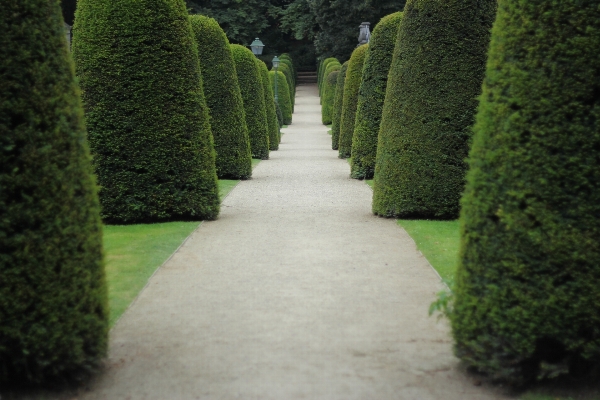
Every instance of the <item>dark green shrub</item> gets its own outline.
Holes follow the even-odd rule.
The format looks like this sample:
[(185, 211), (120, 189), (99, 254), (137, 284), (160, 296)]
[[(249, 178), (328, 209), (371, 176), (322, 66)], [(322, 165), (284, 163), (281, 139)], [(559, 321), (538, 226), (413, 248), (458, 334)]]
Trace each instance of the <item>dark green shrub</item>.
[(335, 90), (337, 82), (337, 73), (333, 74), (335, 72), (339, 72), (341, 68), (341, 64), (337, 63), (330, 63), (327, 68), (325, 73), (325, 77), (323, 86), (322, 109), (321, 107), (322, 115), (322, 122), (324, 125), (328, 125), (332, 123), (332, 116), (333, 108), (335, 97)]
[[(278, 79), (278, 86), (277, 90), (278, 94), (278, 104), (281, 110), (283, 118), (283, 125), (290, 125), (292, 122), (292, 107), (290, 101), (289, 90), (285, 76), (282, 72), (278, 71), (277, 73)], [(270, 80), (273, 88), (275, 87), (275, 72), (270, 70), (269, 75)]]
[(364, 62), (369, 45), (365, 44), (355, 49), (349, 61), (344, 87), (344, 95), (340, 125), (339, 142), (339, 158), (347, 158), (351, 156), (352, 144), (358, 99), (358, 92), (360, 87)]
[(319, 92), (319, 96), (322, 96), (322, 89), (324, 77), (324, 74), (328, 64), (331, 62), (340, 62), (335, 58), (332, 57), (325, 59), (322, 64), (320, 71), (319, 69), (318, 82)]
[[(276, 115), (278, 123), (278, 124), (280, 130), (283, 126), (283, 116), (279, 105), (276, 101), (275, 105), (276, 109)], [(279, 136), (281, 136), (281, 131), (279, 131)], [(271, 80), (269, 77), (269, 81), (271, 82)]]
[(342, 66), (337, 77), (337, 81), (336, 86), (334, 104), (332, 114), (332, 150), (339, 150), (339, 145), (340, 127), (343, 103), (343, 99), (345, 79), (348, 66), (348, 61), (341, 65)]
[(189, 17), (195, 35), (203, 81), (203, 89), (210, 116), (210, 121), (216, 154), (216, 169), (219, 179), (248, 179), (251, 175), (251, 152), (242, 99), (230, 46), (226, 36), (216, 20), (197, 14)]
[(454, 307), (451, 317), (457, 355), (467, 363), (497, 379), (516, 384), (569, 371), (579, 375), (589, 366), (600, 361), (600, 205), (600, 58), (600, 10), (595, 2), (584, 3), (574, 0), (558, 2), (501, 0), (493, 31), (486, 76), (477, 116), (466, 189), (462, 202), (461, 225), (461, 247)]
[(262, 159), (268, 159), (269, 155), (269, 135), (265, 101), (261, 75), (255, 57), (251, 51), (244, 46), (233, 44), (231, 47), (243, 100), (247, 124), (249, 133), (250, 145), (253, 158)]
[(278, 150), (280, 141), (279, 130), (279, 126), (277, 118), (276, 107), (274, 99), (274, 93), (270, 83), (269, 74), (268, 76), (269, 71), (265, 63), (257, 59), (257, 64), (261, 75), (261, 79), (263, 86), (264, 97), (265, 101), (269, 135), (269, 150), (273, 151)]
[(80, 377), (80, 373), (92, 371), (106, 354), (108, 334), (107, 294), (102, 256), (102, 235), (99, 205), (86, 136), (82, 107), (65, 39), (62, 16), (58, 1), (36, 0), (22, 0), (4, 3), (0, 15), (0, 99), (0, 252), (0, 386), (43, 384)]
[(402, 19), (402, 12), (397, 12), (383, 18), (374, 29), (371, 38), (365, 60), (363, 74), (358, 96), (358, 101), (352, 145), (351, 177), (357, 179), (372, 179), (374, 173), (377, 148), (377, 141), (382, 115), (383, 106), (387, 84), (387, 80), (400, 23)]
[(283, 62), (287, 62), (291, 68), (293, 72), (294, 83), (296, 83), (297, 79), (297, 69), (292, 58), (286, 52), (279, 57)]
[(292, 109), (292, 113), (294, 112), (295, 94), (295, 87), (292, 78), (292, 73), (288, 66), (286, 64), (282, 63), (278, 66), (278, 71), (283, 73), (286, 79), (287, 85), (289, 92), (290, 102)]
[(73, 51), (77, 73), (81, 83), (93, 161), (100, 186), (99, 192), (103, 218), (110, 223), (127, 223), (177, 219), (215, 219), (220, 211), (212, 134), (210, 130), (208, 111), (203, 94), (200, 70), (194, 37), (183, 0), (143, 0), (139, 2), (107, 2), (100, 0), (81, 0), (78, 4), (74, 28)]
[(477, 97), (481, 92), (491, 25), (495, 15), (497, 0), (473, 0), (449, 3), (441, 0), (412, 0), (407, 3), (400, 28), (389, 77), (380, 129), (375, 171), (373, 213), (390, 217), (452, 219), (458, 217), (460, 196), (463, 190), (467, 166), (465, 162), (477, 103)]
[(292, 111), (294, 111), (295, 107), (296, 84), (296, 79), (293, 67), (291, 61), (290, 61), (286, 59), (282, 59), (281, 62), (286, 65), (290, 72), (290, 79), (287, 81), (292, 83), (290, 88), (291, 90), (292, 106)]

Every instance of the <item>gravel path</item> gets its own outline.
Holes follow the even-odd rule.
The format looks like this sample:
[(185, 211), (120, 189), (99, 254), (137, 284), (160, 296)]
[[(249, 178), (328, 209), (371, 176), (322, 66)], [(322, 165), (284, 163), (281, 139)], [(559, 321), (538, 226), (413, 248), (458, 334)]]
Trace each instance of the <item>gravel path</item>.
[(258, 165), (251, 180), (240, 183), (224, 202), (219, 220), (202, 224), (181, 248), (153, 277), (147, 287), (112, 331), (108, 369), (95, 380), (83, 399), (402, 399), (429, 400), (499, 399), (503, 397), (488, 387), (475, 385), (474, 379), (463, 372), (452, 354), (448, 325), (427, 316), (427, 309), (441, 287), (439, 279), (406, 233), (394, 221), (374, 217), (370, 211), (372, 192), (364, 182), (349, 179), (349, 166), (331, 148), (327, 128), (320, 123), (320, 109), (316, 86), (299, 86), (294, 124), (287, 128), (280, 149)]

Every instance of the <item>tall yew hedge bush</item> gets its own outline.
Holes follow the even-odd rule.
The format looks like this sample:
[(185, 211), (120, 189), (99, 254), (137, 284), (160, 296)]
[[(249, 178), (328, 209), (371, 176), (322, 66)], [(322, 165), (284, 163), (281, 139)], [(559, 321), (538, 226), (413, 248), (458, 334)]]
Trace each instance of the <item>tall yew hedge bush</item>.
[(343, 99), (345, 79), (348, 66), (348, 61), (346, 61), (342, 66), (337, 77), (336, 87), (335, 91), (334, 104), (332, 112), (332, 150), (339, 150), (339, 145), (340, 127), (343, 104)]
[(391, 217), (450, 219), (458, 217), (460, 196), (463, 191), (467, 166), (465, 162), (477, 105), (477, 97), (481, 91), (491, 27), (495, 16), (497, 0), (468, 0), (464, 1), (426, 0), (409, 0), (404, 10), (404, 16), (400, 27), (389, 76), (381, 123), (375, 170), (373, 210), (375, 214)]
[[(280, 108), (282, 114), (283, 120), (283, 125), (290, 125), (292, 122), (292, 108), (290, 100), (289, 89), (285, 75), (280, 71), (277, 72), (278, 81), (278, 85), (277, 89), (278, 93), (278, 104)], [(269, 76), (272, 87), (275, 88), (275, 71), (269, 71)]]
[(318, 80), (319, 96), (322, 96), (322, 91), (324, 76), (325, 71), (327, 67), (330, 62), (340, 62), (335, 58), (331, 57), (322, 61), (321, 66), (318, 72), (318, 76), (317, 78)]
[(358, 92), (360, 87), (364, 62), (369, 45), (365, 44), (355, 49), (349, 61), (344, 87), (342, 111), (340, 124), (339, 141), (339, 158), (347, 158), (351, 156), (352, 144), (358, 99)]
[(231, 47), (233, 57), (235, 64), (245, 110), (246, 120), (249, 132), (250, 145), (253, 158), (260, 159), (268, 159), (269, 155), (269, 135), (265, 101), (261, 75), (255, 57), (251, 51), (245, 47), (237, 44), (232, 44)]
[(353, 138), (352, 145), (351, 177), (358, 179), (373, 179), (378, 137), (386, 91), (388, 75), (392, 59), (399, 27), (403, 15), (401, 11), (383, 18), (375, 27), (372, 34), (365, 60), (362, 78), (358, 96), (358, 101)]
[(107, 352), (108, 317), (107, 295), (102, 254), (102, 235), (98, 197), (85, 130), (82, 106), (66, 42), (59, 2), (44, 0), (20, 0), (1, 4), (0, 20), (0, 133), (0, 386), (44, 384), (76, 378), (96, 367)]
[[(332, 62), (328, 64), (328, 65), (324, 73), (322, 96), (321, 102), (322, 106), (321, 110), (322, 122), (324, 125), (328, 125), (332, 123), (332, 117), (333, 105), (335, 98), (335, 89), (337, 81), (333, 81), (329, 79), (331, 73), (335, 71), (339, 71), (341, 68), (341, 64), (338, 62)], [(337, 80), (337, 73), (335, 76)]]
[(279, 130), (279, 126), (277, 116), (273, 90), (271, 86), (267, 67), (265, 63), (257, 59), (257, 63), (261, 76), (261, 81), (263, 85), (263, 88), (266, 110), (269, 138), (269, 150), (273, 151), (278, 150), (280, 141)]
[(79, 0), (73, 31), (73, 54), (76, 64), (76, 71), (82, 87), (91, 149), (100, 187), (99, 192), (103, 218), (110, 223), (127, 223), (177, 219), (199, 220), (216, 218), (219, 211), (219, 202), (213, 141), (209, 123), (209, 115), (202, 89), (202, 83), (195, 40), (183, 0), (127, 0), (121, 1)]
[(287, 85), (288, 87), (292, 114), (295, 108), (295, 85), (294, 81), (290, 67), (286, 64), (282, 62), (278, 67), (278, 71), (283, 73), (286, 79)]
[(600, 153), (600, 22), (599, 3), (565, 0), (560, 2), (500, 0), (497, 19), (493, 29), (486, 76), (477, 116), (466, 189), (462, 200), (460, 261), (457, 273), (454, 308), (451, 317), (456, 354), (467, 363), (497, 379), (519, 384), (538, 378), (551, 377), (567, 371), (579, 376), (589, 367), (600, 362)]
[(235, 67), (228, 39), (216, 20), (197, 14), (189, 16), (196, 40), (203, 80), (203, 89), (209, 111), (211, 126), (216, 154), (216, 169), (219, 179), (248, 179), (252, 174), (250, 146), (242, 99)]

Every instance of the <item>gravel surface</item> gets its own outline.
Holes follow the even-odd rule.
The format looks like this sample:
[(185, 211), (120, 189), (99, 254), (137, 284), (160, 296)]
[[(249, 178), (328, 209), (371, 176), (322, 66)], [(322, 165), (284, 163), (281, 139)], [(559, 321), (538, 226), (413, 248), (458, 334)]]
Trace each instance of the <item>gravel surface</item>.
[(202, 224), (179, 250), (152, 278), (146, 288), (111, 332), (110, 356), (107, 367), (80, 399), (408, 399), (480, 400), (505, 398), (464, 371), (452, 353), (448, 324), (427, 315), (428, 308), (443, 285), (410, 237), (393, 221), (373, 216), (370, 212), (372, 192), (364, 182), (350, 179), (348, 162), (338, 159), (326, 127), (322, 125), (316, 85), (298, 87), (294, 124), (286, 128), (279, 151), (271, 152), (271, 159), (258, 164), (252, 180), (241, 182), (224, 201), (219, 220)]

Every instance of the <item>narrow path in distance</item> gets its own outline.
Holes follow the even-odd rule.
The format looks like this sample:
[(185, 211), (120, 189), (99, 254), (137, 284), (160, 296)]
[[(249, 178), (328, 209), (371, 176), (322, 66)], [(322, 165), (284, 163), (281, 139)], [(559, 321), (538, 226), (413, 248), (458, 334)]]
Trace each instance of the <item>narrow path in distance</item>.
[(83, 399), (330, 399), (488, 400), (504, 398), (489, 388), (478, 386), (461, 369), (452, 353), (448, 324), (427, 315), (428, 306), (442, 287), (438, 277), (415, 247), (413, 240), (393, 221), (372, 216), (370, 209), (372, 192), (366, 184), (349, 178), (349, 165), (332, 150), (327, 128), (320, 123), (320, 107), (316, 85), (299, 85), (293, 125), (287, 128), (280, 148), (254, 170), (252, 180), (241, 182), (224, 201), (219, 220), (203, 223), (173, 257), (155, 275), (111, 333), (110, 356), (107, 369), (93, 383)]

